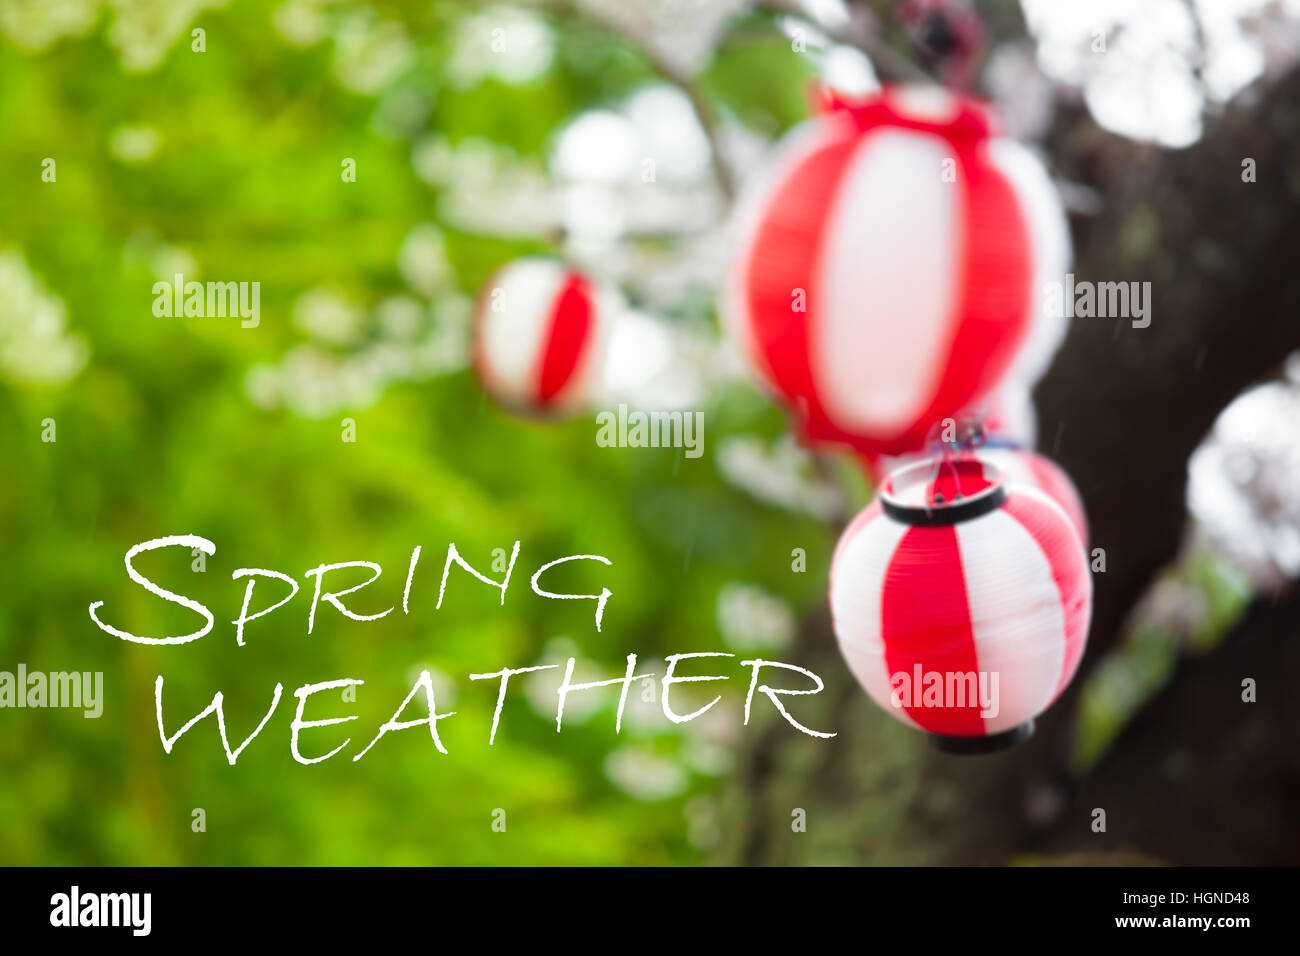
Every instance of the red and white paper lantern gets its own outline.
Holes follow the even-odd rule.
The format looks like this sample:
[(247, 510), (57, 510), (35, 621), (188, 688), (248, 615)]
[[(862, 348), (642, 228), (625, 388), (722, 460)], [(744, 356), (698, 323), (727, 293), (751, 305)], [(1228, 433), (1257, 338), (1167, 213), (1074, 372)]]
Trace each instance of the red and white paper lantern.
[(920, 448), (933, 424), (991, 391), (1016, 362), (1023, 377), (1037, 373), (1060, 337), (1055, 327), (1035, 325), (1045, 297), (1037, 290), (1042, 277), (1062, 267), (1063, 220), (1041, 167), (1023, 147), (995, 135), (990, 116), (978, 102), (940, 89), (901, 87), (835, 109), (794, 129), (778, 147), (763, 173), (752, 180), (740, 204), (736, 250), (722, 305), (729, 326), (762, 380), (795, 409), (808, 440), (845, 443), (863, 454), (897, 454)]
[(565, 412), (588, 406), (597, 398), (610, 329), (623, 307), (618, 292), (597, 283), (558, 260), (534, 257), (515, 260), (489, 278), (475, 308), (473, 366), (483, 387), (501, 403), (528, 412)]
[(876, 500), (851, 523), (839, 541), (832, 564), (830, 603), (839, 646), (857, 680), (878, 704), (901, 721), (935, 735), (946, 750), (982, 753), (1017, 741), (1032, 733), (1032, 720), (1055, 700), (1074, 674), (1082, 654), (1091, 612), (1092, 586), (1083, 548), (1070, 520), (1056, 503), (1034, 488), (1005, 482), (994, 467), (975, 458), (949, 460), (940, 468), (934, 459), (905, 467), (887, 477)]

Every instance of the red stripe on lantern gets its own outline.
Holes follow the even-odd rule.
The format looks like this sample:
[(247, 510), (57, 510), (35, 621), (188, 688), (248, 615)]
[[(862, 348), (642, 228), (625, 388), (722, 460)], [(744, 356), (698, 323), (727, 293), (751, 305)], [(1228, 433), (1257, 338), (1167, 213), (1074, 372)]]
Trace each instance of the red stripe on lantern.
[(1020, 453), (1038, 486), (1042, 490), (1065, 510), (1080, 535), (1080, 544), (1086, 549), (1089, 535), (1086, 513), (1079, 495), (1073, 484), (1063, 470), (1048, 458), (1028, 451)]
[[(819, 400), (810, 358), (810, 330), (816, 326), (817, 303), (813, 287), (827, 231), (818, 225), (826, 220), (838, 194), (840, 181), (859, 140), (839, 139), (809, 154), (774, 190), (749, 251), (744, 283), (751, 320), (750, 333), (755, 360), (785, 397), (800, 403), (800, 422), (818, 422), (827, 418)], [(794, 311), (796, 290), (803, 290), (803, 312)]]
[(555, 301), (546, 343), (539, 357), (537, 378), (538, 382), (537, 402), (542, 408), (551, 405), (562, 390), (570, 383), (590, 341), (593, 308), (589, 285), (585, 278), (576, 272), (570, 272)]
[[(886, 570), (881, 606), (881, 626), (885, 649), (885, 660), (890, 678), (902, 671), (912, 685), (912, 701), (925, 689), (915, 686), (918, 667), (922, 676), (937, 672), (946, 692), (949, 675), (977, 673), (978, 665), (957, 532), (954, 526), (911, 528), (901, 540)], [(979, 736), (985, 732), (978, 699), (958, 708), (945, 698), (940, 707), (902, 707), (916, 724), (932, 733), (954, 736)]]

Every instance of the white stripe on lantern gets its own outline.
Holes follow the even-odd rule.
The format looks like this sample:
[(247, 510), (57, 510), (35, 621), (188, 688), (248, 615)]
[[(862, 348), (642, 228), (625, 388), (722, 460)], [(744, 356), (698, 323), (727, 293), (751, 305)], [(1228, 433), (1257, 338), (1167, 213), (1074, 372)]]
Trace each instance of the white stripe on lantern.
[[(568, 273), (563, 264), (545, 259), (522, 259), (507, 266), (494, 278), (481, 303), (480, 350), (483, 371), (494, 391), (502, 397), (530, 404), (536, 400), (539, 386), (540, 356), (550, 336), (555, 305)], [(501, 289), (505, 297), (494, 300), (493, 291)], [(501, 301), (500, 311), (493, 311), (494, 301)]]
[[(809, 300), (810, 357), (828, 416), (849, 432), (898, 433), (909, 428), (933, 401), (956, 329), (954, 314), (962, 230), (961, 184), (943, 182), (944, 161), (952, 156), (949, 145), (939, 137), (920, 132), (890, 130), (866, 134), (842, 175), (843, 186), (820, 243), (826, 253)], [(900, 258), (911, 264), (908, 270), (896, 268)]]
[(881, 513), (876, 519), (865, 523), (837, 555), (830, 576), (840, 584), (830, 590), (830, 601), (834, 628), (841, 651), (856, 679), (877, 704), (901, 721), (920, 730), (919, 726), (902, 707), (894, 707), (891, 702), (892, 689), (886, 661), (881, 625), (882, 592), (887, 585), (887, 572), (897, 547), (911, 526), (889, 519)]
[(986, 402), (987, 419), (998, 426), (992, 430), (995, 435), (1013, 441), (1026, 448), (1032, 448), (1037, 442), (1037, 416), (1029, 386), (1020, 380), (1007, 380), (990, 395)]
[(906, 84), (887, 89), (883, 95), (900, 114), (916, 121), (938, 124), (950, 123), (958, 117), (962, 102), (945, 88), (931, 84)]
[(1012, 140), (1000, 139), (990, 142), (987, 154), (989, 163), (1001, 173), (1013, 189), (1029, 229), (1031, 254), (1033, 261), (1029, 301), (1029, 324), (1025, 340), (1004, 377), (1006, 381), (1036, 382), (1046, 371), (1067, 332), (1067, 319), (1047, 309), (1047, 289), (1050, 282), (1063, 283), (1072, 255), (1069, 227), (1057, 192), (1040, 161), (1025, 147)]
[(995, 447), (980, 448), (977, 453), (980, 459), (987, 461), (999, 469), (1008, 483), (1026, 485), (1042, 490), (1035, 475), (1025, 459), (1025, 452), (1018, 449)]
[(999, 510), (973, 521), (956, 525), (980, 674), (998, 674), (998, 714), (984, 719), (985, 733), (994, 734), (1011, 729), (1040, 713), (1051, 703), (1062, 673), (1065, 656), (1065, 618), (1050, 561), (1027, 530), (1005, 511)]

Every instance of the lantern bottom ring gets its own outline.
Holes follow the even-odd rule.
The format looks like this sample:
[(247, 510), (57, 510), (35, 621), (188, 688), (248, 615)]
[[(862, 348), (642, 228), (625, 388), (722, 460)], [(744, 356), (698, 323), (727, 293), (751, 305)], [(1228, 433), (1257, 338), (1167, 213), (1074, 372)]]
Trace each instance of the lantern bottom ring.
[(1028, 739), (1034, 734), (1035, 726), (1033, 718), (1024, 723), (1008, 730), (996, 734), (983, 736), (965, 736), (931, 735), (933, 742), (939, 751), (955, 755), (969, 755), (993, 753), (1012, 747)]

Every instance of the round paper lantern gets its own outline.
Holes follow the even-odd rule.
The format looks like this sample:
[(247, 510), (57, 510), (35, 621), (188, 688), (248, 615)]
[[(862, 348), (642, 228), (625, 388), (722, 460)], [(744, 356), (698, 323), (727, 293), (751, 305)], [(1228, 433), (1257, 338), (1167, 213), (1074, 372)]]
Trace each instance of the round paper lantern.
[(1082, 546), (1068, 517), (1049, 497), (1028, 486), (1007, 484), (994, 466), (975, 458), (924, 461), (903, 468), (887, 477), (876, 500), (851, 523), (839, 541), (832, 564), (830, 598), (835, 634), (850, 668), (869, 696), (897, 719), (931, 733), (942, 748), (951, 752), (985, 752), (1015, 743), (1032, 733), (1033, 719), (1054, 701), (1074, 674), (1083, 651), (1091, 610), (1091, 581)]
[[(852, 104), (836, 103), (829, 113), (792, 130), (742, 196), (737, 223), (736, 250), (721, 304), (727, 323), (760, 378), (796, 411), (806, 439), (847, 444), (863, 454), (898, 454), (921, 447), (932, 425), (992, 391), (1016, 361), (1031, 375), (1042, 362), (1043, 347), (1029, 348), (1045, 297), (1036, 290), (1040, 272), (1057, 267), (1060, 234), (1042, 225), (1046, 176), (1023, 148), (994, 134), (990, 116), (978, 102), (940, 89), (896, 86)], [(1051, 340), (1051, 327), (1038, 334)]]
[(610, 328), (622, 307), (617, 292), (598, 284), (559, 261), (539, 257), (516, 260), (492, 275), (482, 291), (475, 310), (473, 364), (481, 384), (497, 401), (520, 410), (532, 412), (564, 412), (587, 406), (596, 398)]

